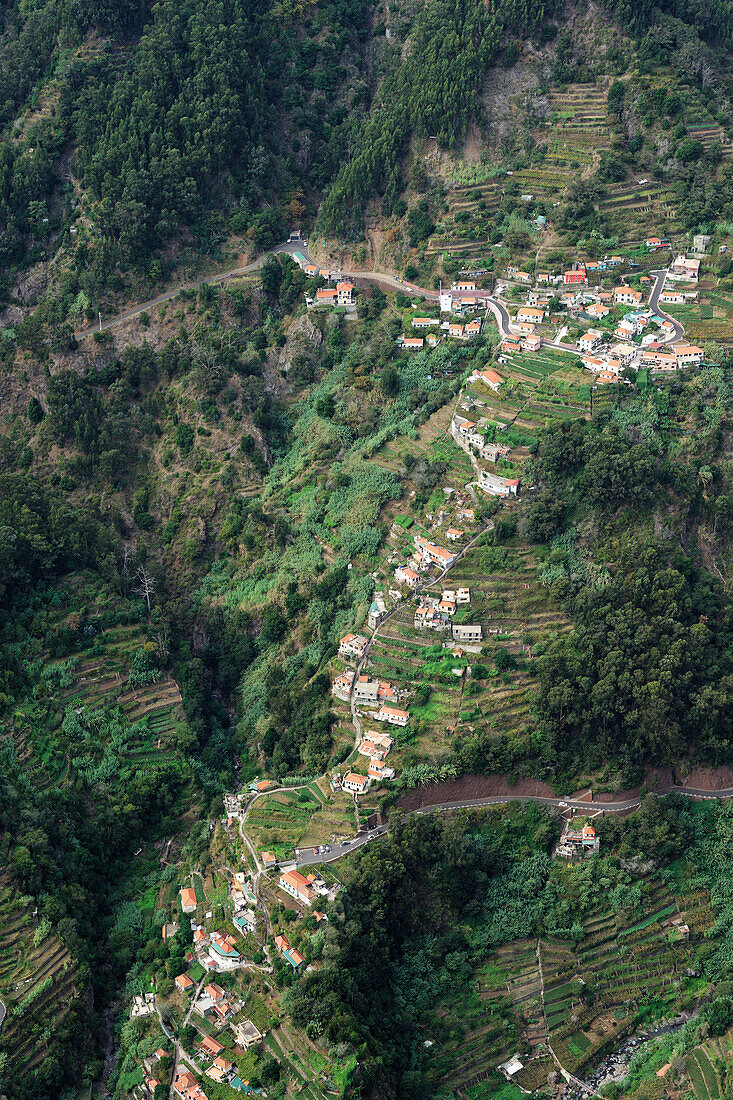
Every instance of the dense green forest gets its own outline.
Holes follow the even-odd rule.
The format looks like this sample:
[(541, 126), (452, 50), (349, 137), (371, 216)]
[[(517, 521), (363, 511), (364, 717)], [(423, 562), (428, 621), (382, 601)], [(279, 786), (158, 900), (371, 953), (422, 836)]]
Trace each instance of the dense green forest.
[[(732, 824), (730, 807), (725, 804), (699, 815), (687, 800), (647, 798), (638, 812), (626, 819), (604, 818), (600, 830), (605, 855), (568, 869), (547, 854), (557, 834), (557, 821), (536, 807), (406, 820), (395, 826), (387, 843), (367, 850), (352, 870), (324, 945), (324, 965), (289, 990), (286, 1001), (294, 1019), (312, 1035), (351, 1045), (360, 1052), (365, 1088), (401, 1098), (456, 1095), (436, 1080), (429, 1047), (446, 1040), (446, 1028), (457, 1025), (440, 1008), (454, 999), (468, 1001), (479, 970), (501, 945), (547, 937), (583, 944), (587, 919), (609, 905), (618, 914), (643, 913), (642, 888), (623, 866), (625, 858), (648, 859), (676, 895), (689, 887), (680, 864), (696, 889), (710, 889), (716, 921), (694, 962), (710, 981), (722, 982), (719, 1004), (708, 1002), (683, 1041), (693, 1044), (697, 1028), (718, 1010), (730, 1021), (731, 948), (729, 923), (728, 840)], [(511, 1007), (504, 1006), (505, 1026), (510, 1028)]]

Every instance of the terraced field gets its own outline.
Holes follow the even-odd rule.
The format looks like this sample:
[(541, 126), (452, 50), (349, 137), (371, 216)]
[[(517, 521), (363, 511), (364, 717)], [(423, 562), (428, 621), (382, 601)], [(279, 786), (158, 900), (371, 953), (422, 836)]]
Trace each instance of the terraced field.
[(61, 941), (53, 934), (43, 935), (32, 909), (14, 890), (6, 878), (0, 881), (0, 997), (7, 1007), (7, 1017), (2, 1026), (3, 1048), (15, 1070), (20, 1076), (39, 1066), (48, 1052), (48, 1040), (60, 1028), (80, 995), (77, 967)]
[[(436, 1013), (445, 1026), (440, 1031), (435, 1020), (427, 1024), (441, 1039), (431, 1057), (444, 1083), (459, 1093), (487, 1079), (492, 1070), (521, 1047), (525, 1067), (513, 1080), (529, 1092), (544, 1085), (554, 1065), (549, 1053), (548, 1042), (566, 1069), (582, 1073), (583, 1066), (603, 1049), (617, 1044), (641, 1004), (665, 1013), (678, 993), (684, 970), (712, 922), (708, 896), (703, 891), (674, 899), (663, 884), (648, 879), (644, 884), (643, 909), (631, 920), (604, 908), (583, 917), (584, 938), (577, 944), (551, 938), (517, 941), (499, 948), (476, 974), (471, 993), (471, 1007), (464, 1023), (452, 1001), (443, 1001)], [(688, 1071), (698, 1100), (716, 1100), (721, 1091), (714, 1063), (718, 1058), (733, 1059), (733, 1037), (727, 1036), (695, 1050), (688, 1061)], [(675, 930), (684, 922), (690, 927), (689, 942)], [(572, 868), (559, 869), (561, 875), (573, 875)]]
[(13, 715), (12, 732), (16, 753), (25, 770), (41, 790), (68, 777), (69, 761), (60, 750), (55, 734), (67, 707), (118, 707), (134, 728), (124, 747), (124, 759), (134, 762), (144, 761), (152, 767), (182, 762), (174, 744), (178, 733), (186, 722), (179, 686), (170, 674), (164, 671), (156, 682), (133, 687), (128, 678), (133, 657), (150, 644), (144, 627), (137, 621), (139, 610), (136, 605), (118, 599), (116, 612), (112, 613), (113, 599), (88, 577), (81, 573), (70, 580), (63, 609), (52, 622), (53, 631), (85, 637), (84, 647), (75, 646), (71, 656), (44, 659), (38, 671), (43, 690), (35, 699), (26, 701)]

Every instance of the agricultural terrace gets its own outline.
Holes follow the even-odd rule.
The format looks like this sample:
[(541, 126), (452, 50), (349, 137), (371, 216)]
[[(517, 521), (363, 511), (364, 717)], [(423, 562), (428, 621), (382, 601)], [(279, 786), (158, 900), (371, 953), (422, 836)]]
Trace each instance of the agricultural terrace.
[[(353, 836), (355, 831), (354, 805), (352, 797), (344, 793), (335, 794), (326, 788), (326, 794), (319, 784), (313, 782), (305, 789), (277, 792), (258, 799), (248, 813), (246, 826), (248, 834), (257, 848), (273, 851), (278, 860), (290, 859), (294, 848), (316, 845)], [(352, 727), (350, 742), (352, 748), (354, 736)]]
[(15, 712), (13, 734), (18, 758), (41, 790), (64, 779), (75, 765), (71, 754), (73, 738), (60, 735), (68, 711), (82, 708), (114, 714), (122, 734), (115, 747), (121, 771), (139, 766), (184, 765), (177, 746), (182, 738), (185, 745), (190, 735), (185, 719), (179, 686), (165, 669), (167, 654), (157, 654), (143, 622), (142, 601), (127, 601), (99, 587), (98, 579), (82, 574), (72, 577), (58, 597), (58, 610), (50, 616), (45, 655), (35, 663), (42, 691)]
[(719, 343), (733, 343), (733, 301), (729, 293), (719, 292), (714, 289), (699, 287), (698, 298), (681, 305), (664, 305), (667, 311), (684, 325), (686, 337), (701, 344), (709, 340), (713, 340)]
[[(497, 369), (506, 381), (495, 394), (479, 381), (465, 385), (458, 409), (461, 415), (472, 410), (478, 415), (528, 434), (530, 438), (521, 440), (527, 444), (535, 441), (532, 432), (552, 419), (562, 420), (589, 415), (591, 375), (581, 366), (579, 357), (545, 346), (539, 352), (502, 355)], [(503, 430), (500, 426), (494, 436), (497, 442), (504, 442)]]
[(447, 581), (428, 590), (429, 595), (439, 596), (443, 587), (469, 587), (471, 594), (471, 606), (456, 612), (455, 621), (478, 622), (482, 624), (483, 642), (480, 654), (470, 653), (451, 643), (449, 636), (430, 630), (415, 630), (413, 602), (382, 626), (368, 659), (368, 670), (376, 677), (395, 681), (410, 691), (409, 710), (412, 718), (408, 727), (391, 731), (396, 740), (394, 759), (399, 763), (416, 752), (424, 754), (449, 745), (453, 738), (480, 726), (519, 736), (532, 722), (530, 707), (536, 684), (532, 662), (549, 638), (570, 628), (566, 617), (554, 607), (538, 575), (543, 553), (542, 548), (529, 547), (512, 538), (497, 545), (489, 533), (452, 568)]
[(78, 992), (75, 982), (77, 971), (76, 965), (58, 937), (52, 933), (48, 921), (34, 917), (28, 899), (21, 898), (5, 878), (0, 883), (0, 997), (6, 1006), (7, 1016), (2, 1026), (2, 1048), (16, 1071), (21, 1076), (38, 1067), (50, 1051), (49, 1042), (70, 1012), (74, 1011)]
[[(588, 913), (573, 925), (573, 939), (522, 940), (503, 946), (490, 956), (472, 980), (468, 1006), (460, 996), (441, 1002), (437, 1012), (441, 1027), (432, 1019), (429, 1026), (438, 1037), (430, 1059), (445, 1084), (456, 1092), (486, 1080), (506, 1058), (518, 1051), (525, 1067), (513, 1080), (529, 1092), (542, 1086), (554, 1065), (548, 1051), (548, 1040), (565, 1069), (582, 1075), (584, 1065), (602, 1052), (616, 1045), (642, 1008), (656, 1016), (671, 1015), (677, 998), (692, 981), (684, 974), (713, 919), (708, 895), (701, 891), (674, 899), (665, 886), (652, 880), (642, 880), (640, 905), (631, 910), (633, 917), (606, 909)], [(715, 1090), (716, 1077), (697, 1048), (688, 1069), (699, 1100), (720, 1095)], [(573, 866), (556, 865), (559, 880), (573, 875)], [(720, 1040), (720, 1051), (733, 1058), (731, 1041)], [(689, 942), (680, 928), (686, 923), (690, 930)], [(700, 1080), (704, 1080), (708, 1091), (698, 1091)]]

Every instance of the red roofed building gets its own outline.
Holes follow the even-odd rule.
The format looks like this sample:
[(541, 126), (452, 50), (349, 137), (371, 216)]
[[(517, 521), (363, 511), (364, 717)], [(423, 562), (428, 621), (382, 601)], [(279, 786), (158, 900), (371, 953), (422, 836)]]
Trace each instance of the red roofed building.
[(199, 1043), (199, 1049), (213, 1058), (217, 1057), (226, 1048), (211, 1036), (206, 1035)]
[(187, 914), (193, 912), (197, 907), (197, 900), (195, 890), (192, 888), (185, 888), (180, 891), (181, 905), (182, 911)]
[(283, 890), (304, 904), (310, 906), (315, 896), (316, 896), (311, 884), (315, 879), (316, 875), (309, 875), (307, 879), (297, 871), (293, 870), (280, 874), (279, 885)]
[(578, 269), (567, 271), (563, 273), (563, 282), (565, 285), (584, 284), (587, 280), (587, 276), (585, 267), (579, 267)]

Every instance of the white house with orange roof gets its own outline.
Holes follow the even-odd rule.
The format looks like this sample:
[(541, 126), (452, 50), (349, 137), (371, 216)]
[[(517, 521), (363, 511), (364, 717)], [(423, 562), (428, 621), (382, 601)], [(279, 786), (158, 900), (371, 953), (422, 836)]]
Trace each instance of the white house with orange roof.
[(316, 874), (311, 874), (306, 878), (296, 870), (290, 870), (281, 874), (279, 880), (279, 885), (284, 891), (304, 904), (310, 907), (316, 895), (311, 885), (317, 878)]
[(350, 282), (344, 281), (337, 283), (336, 287), (337, 297), (337, 304), (344, 307), (353, 305), (353, 298), (354, 284)]
[(450, 541), (456, 541), (462, 537), (464, 533), (463, 530), (451, 527), (446, 530), (445, 535), (446, 539)]
[(472, 373), (468, 379), (469, 383), (474, 382), (481, 382), (490, 387), (495, 393), (504, 383), (504, 378), (492, 369), (488, 368), (480, 371), (477, 370)]
[(414, 535), (414, 541), (416, 548), (422, 557), (425, 558), (435, 565), (442, 569), (449, 567), (455, 560), (456, 556), (455, 552), (450, 551), (431, 542), (427, 539), (420, 535)]
[(401, 348), (408, 350), (421, 350), (424, 346), (425, 342), (422, 337), (407, 337), (402, 340)]
[(603, 333), (599, 330), (590, 329), (579, 338), (577, 344), (579, 351), (584, 352), (590, 352), (602, 342), (603, 338)]
[(533, 324), (541, 324), (545, 317), (545, 311), (539, 307), (525, 306), (520, 306), (515, 319), (519, 322), (525, 322)]
[(398, 584), (404, 584), (413, 589), (419, 585), (420, 581), (420, 576), (415, 570), (408, 566), (399, 566), (395, 571), (394, 577)]
[(639, 305), (643, 297), (642, 293), (626, 286), (618, 286), (614, 288), (614, 304), (635, 305)]
[(188, 914), (194, 912), (197, 907), (197, 898), (194, 888), (184, 888), (180, 890), (181, 907), (184, 914)]
[(703, 350), (695, 345), (679, 344), (672, 348), (676, 361), (678, 367), (696, 365), (702, 362), (703, 358)]
[(482, 469), (479, 474), (479, 487), (491, 495), (502, 497), (517, 496), (520, 484), (519, 479), (511, 478), (504, 478)]
[(402, 727), (406, 726), (409, 720), (409, 713), (400, 709), (389, 706), (382, 706), (378, 712), (374, 716), (374, 721), (384, 721)]
[(368, 777), (354, 772), (349, 772), (344, 777), (342, 781), (342, 789), (350, 793), (361, 794), (366, 792), (369, 785), (369, 781)]
[(361, 635), (357, 635), (350, 633), (341, 638), (339, 646), (339, 654), (344, 657), (353, 657), (360, 660), (363, 657), (368, 645), (368, 639)]

